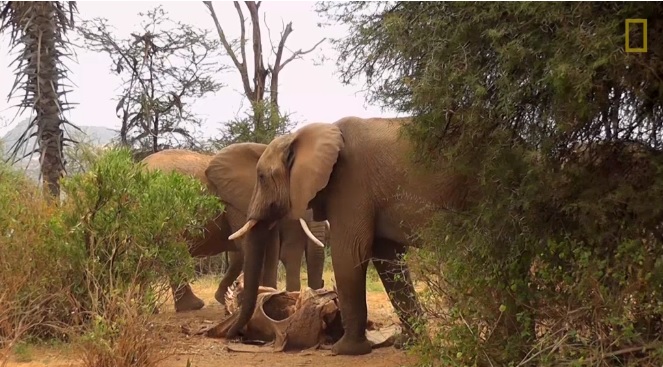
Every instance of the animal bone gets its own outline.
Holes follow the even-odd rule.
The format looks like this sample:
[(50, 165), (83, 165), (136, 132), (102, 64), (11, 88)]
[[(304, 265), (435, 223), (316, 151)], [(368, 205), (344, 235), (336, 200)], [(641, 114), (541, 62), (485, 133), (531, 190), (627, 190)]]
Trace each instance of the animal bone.
[[(318, 347), (322, 344), (332, 343), (340, 339), (343, 334), (340, 311), (337, 302), (337, 295), (335, 291), (322, 289), (318, 290), (306, 288), (299, 292), (279, 291), (273, 288), (259, 286), (256, 308), (250, 320), (242, 331), (244, 339), (264, 343), (273, 342), (271, 351), (282, 351), (292, 349), (306, 349)], [(216, 325), (206, 325), (196, 333), (215, 338), (224, 338), (226, 334), (239, 315), (241, 293), (243, 289), (243, 273), (226, 293), (226, 305), (229, 316)], [(373, 321), (368, 320), (367, 337), (374, 348), (391, 345), (395, 335), (401, 330), (397, 325), (374, 331)], [(232, 350), (240, 352), (265, 352), (266, 348), (253, 345), (241, 345)]]

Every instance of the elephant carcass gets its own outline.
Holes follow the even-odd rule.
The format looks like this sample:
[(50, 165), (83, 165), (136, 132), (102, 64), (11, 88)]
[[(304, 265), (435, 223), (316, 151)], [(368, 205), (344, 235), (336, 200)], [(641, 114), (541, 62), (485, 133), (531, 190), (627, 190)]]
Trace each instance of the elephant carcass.
[[(273, 342), (273, 351), (281, 351), (297, 349), (310, 349), (332, 344), (341, 338), (343, 331), (336, 290), (323, 289), (315, 290), (306, 288), (298, 292), (279, 291), (273, 288), (265, 287), (259, 287), (257, 305), (249, 322), (242, 330), (244, 339), (263, 342)], [(226, 300), (226, 312), (231, 315), (215, 326), (199, 332), (214, 338), (225, 338), (228, 331), (239, 314), (243, 285), (241, 276), (236, 283), (229, 289)], [(393, 327), (382, 330), (371, 330), (367, 334), (374, 348), (392, 344), (394, 335), (398, 330)], [(230, 350), (256, 352), (256, 348), (241, 348), (230, 348)], [(369, 320), (369, 330), (372, 324)]]
[[(257, 303), (253, 316), (242, 331), (245, 339), (274, 343), (274, 351), (281, 351), (291, 349), (303, 349), (314, 348), (325, 342), (327, 338), (333, 336), (335, 328), (338, 339), (342, 331), (336, 298), (336, 292), (323, 289), (315, 291), (309, 288), (299, 292), (279, 291), (273, 288), (265, 287), (260, 287)], [(231, 315), (217, 325), (208, 330), (204, 333), (210, 337), (223, 338), (239, 313), (242, 289), (242, 282), (237, 282), (229, 290), (226, 296), (226, 310)]]

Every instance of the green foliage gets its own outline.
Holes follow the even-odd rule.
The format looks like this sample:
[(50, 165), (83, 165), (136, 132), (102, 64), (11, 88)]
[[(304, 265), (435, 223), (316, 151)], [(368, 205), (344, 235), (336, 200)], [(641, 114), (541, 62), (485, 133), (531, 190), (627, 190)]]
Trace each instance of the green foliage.
[[(200, 236), (207, 221), (220, 210), (220, 203), (215, 197), (202, 195), (205, 189), (199, 180), (176, 173), (149, 172), (140, 164), (134, 164), (129, 150), (119, 149), (109, 151), (96, 162), (88, 172), (65, 179), (62, 185), (68, 196), (67, 210), (63, 214), (63, 219), (73, 241), (82, 245), (79, 249), (85, 262), (86, 282), (83, 289), (94, 294), (109, 289), (123, 290), (124, 286), (148, 287), (167, 274), (176, 282), (190, 280), (193, 276), (193, 262), (188, 253), (187, 238)], [(92, 297), (90, 303), (98, 301)]]
[[(423, 296), (432, 337), (418, 344), (425, 361), (438, 360), (455, 366), (514, 365), (662, 365), (661, 340), (663, 295), (661, 289), (663, 248), (661, 195), (663, 191), (661, 144), (663, 78), (660, 3), (547, 3), (397, 2), (365, 3), (353, 2), (322, 5), (319, 9), (333, 19), (349, 25), (351, 36), (335, 41), (341, 55), (339, 65), (345, 81), (366, 77), (371, 100), (414, 115), (406, 130), (417, 148), (417, 156), (439, 171), (462, 180), (469, 192), (464, 205), (441, 212), (421, 231), (426, 245), (412, 258), (418, 277), (428, 284)], [(648, 18), (648, 53), (642, 54), (624, 53), (624, 19)], [(631, 31), (631, 38), (641, 38), (641, 30)]]
[[(491, 143), (487, 138), (494, 132), (504, 129), (536, 146), (543, 144), (566, 144), (579, 140), (594, 140), (599, 137), (642, 140), (652, 144), (658, 141), (661, 80), (657, 73), (662, 68), (660, 35), (657, 31), (661, 6), (657, 3), (587, 3), (577, 6), (566, 3), (494, 3), (394, 2), (378, 4), (352, 2), (323, 5), (320, 9), (334, 19), (351, 25), (351, 36), (334, 41), (341, 54), (339, 63), (344, 81), (349, 82), (360, 75), (366, 77), (371, 99), (402, 111), (415, 113), (418, 123), (411, 126), (417, 142), (425, 143), (426, 153), (445, 153), (448, 145), (442, 137), (463, 134), (456, 145), (469, 149), (480, 149)], [(624, 21), (628, 18), (649, 18), (648, 54), (624, 53)], [(631, 37), (637, 40), (642, 34), (632, 30)], [(476, 144), (463, 144), (465, 139), (473, 139)], [(622, 109), (626, 106), (639, 107), (631, 111)]]
[(0, 352), (20, 339), (27, 333), (35, 335), (53, 335), (52, 327), (59, 326), (65, 319), (74, 322), (69, 313), (71, 309), (67, 296), (69, 287), (76, 278), (75, 270), (70, 265), (70, 257), (75, 250), (66, 242), (66, 231), (54, 202), (45, 199), (36, 184), (20, 172), (4, 164), (0, 164), (0, 285)]
[(245, 142), (254, 142), (267, 144), (277, 136), (288, 133), (295, 125), (290, 119), (288, 114), (281, 114), (278, 107), (274, 108), (268, 100), (263, 100), (260, 104), (254, 104), (252, 109), (246, 112), (244, 117), (237, 118), (225, 124), (222, 130), (222, 135), (216, 145), (220, 148), (236, 143)]
[(146, 333), (144, 321), (164, 297), (169, 281), (189, 281), (193, 276), (193, 262), (188, 252), (187, 241), (201, 235), (205, 223), (223, 208), (217, 198), (205, 194), (205, 187), (196, 179), (175, 173), (149, 172), (140, 164), (134, 163), (129, 149), (112, 149), (105, 152), (92, 162), (88, 170), (61, 180), (67, 198), (59, 205), (45, 199), (34, 183), (6, 166), (0, 166), (0, 280), (3, 286), (0, 290), (0, 350), (26, 334), (38, 336), (75, 336), (79, 325), (113, 348), (121, 346), (127, 347), (146, 337), (137, 330), (122, 330), (119, 337), (113, 336), (119, 325), (132, 325)]
[(74, 132), (71, 138), (77, 142), (77, 144), (69, 146), (64, 146), (63, 151), (67, 165), (67, 171), (69, 175), (85, 172), (90, 169), (92, 163), (104, 152), (104, 147), (101, 147), (94, 143), (89, 137), (82, 133)]
[(15, 344), (14, 350), (13, 352), (18, 363), (19, 362), (24, 363), (32, 361), (32, 357), (30, 347), (31, 346), (26, 343), (22, 342)]

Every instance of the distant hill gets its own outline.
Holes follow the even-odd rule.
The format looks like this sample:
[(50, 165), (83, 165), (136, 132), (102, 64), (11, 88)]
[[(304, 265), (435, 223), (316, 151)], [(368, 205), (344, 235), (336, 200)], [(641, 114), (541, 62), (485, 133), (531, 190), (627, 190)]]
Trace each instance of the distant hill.
[[(66, 137), (96, 145), (104, 145), (110, 143), (119, 133), (108, 128), (97, 126), (78, 126), (82, 131), (82, 137), (81, 132), (71, 127), (67, 127), (65, 134)], [(9, 154), (12, 147), (20, 137), (28, 126), (29, 120), (25, 119), (17, 124), (17, 125), (0, 138), (0, 155), (5, 159)], [(28, 176), (37, 180), (39, 177), (39, 155), (34, 153), (31, 157), (25, 158), (13, 166), (19, 169), (24, 169), (28, 166), (27, 173)], [(32, 137), (27, 144), (20, 148), (17, 156), (21, 156), (32, 149), (37, 138)]]

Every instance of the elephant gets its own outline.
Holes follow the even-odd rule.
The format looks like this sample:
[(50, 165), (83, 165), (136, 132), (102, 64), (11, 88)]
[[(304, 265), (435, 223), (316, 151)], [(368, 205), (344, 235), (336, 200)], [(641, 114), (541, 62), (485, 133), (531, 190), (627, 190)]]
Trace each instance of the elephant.
[(414, 146), (403, 134), (402, 127), (410, 123), (411, 118), (373, 118), (345, 117), (333, 123), (310, 123), (291, 133), (277, 137), (270, 142), (256, 165), (258, 180), (249, 203), (246, 224), (229, 238), (234, 239), (245, 236), (244, 297), (239, 316), (228, 332), (228, 338), (237, 338), (253, 312), (258, 284), (253, 271), (261, 266), (266, 241), (274, 236), (273, 223), (284, 218), (296, 218), (313, 209), (313, 220), (329, 220), (331, 254), (342, 319), (344, 334), (332, 347), (332, 353), (342, 355), (359, 355), (371, 353), (371, 347), (365, 335), (367, 322), (366, 275), (368, 260), (372, 260), (403, 326), (403, 333), (399, 336), (397, 346), (416, 335), (410, 316), (422, 320), (423, 310), (417, 298), (407, 265), (397, 259), (410, 247), (421, 247), (421, 240), (414, 235), (436, 211), (463, 203), (468, 192), (466, 180), (461, 176), (438, 170), (434, 172), (418, 167), (412, 158)]
[[(251, 194), (256, 182), (255, 165), (268, 145), (259, 143), (247, 142), (231, 144), (217, 152), (209, 162), (205, 174), (208, 186), (226, 205), (226, 212), (232, 219), (233, 229), (238, 228), (245, 219)], [(313, 289), (319, 289), (324, 287), (323, 275), (324, 261), (324, 244), (317, 238), (328, 239), (330, 228), (328, 221), (316, 221), (312, 220), (313, 212), (309, 210), (297, 218), (280, 220), (276, 228), (277, 238), (273, 238), (267, 247), (271, 249), (275, 248), (280, 251), (279, 257), (286, 269), (286, 291), (296, 291), (300, 289), (300, 270), (302, 251), (306, 257), (308, 281), (308, 286)], [(267, 252), (264, 268), (266, 273), (270, 276), (265, 286), (276, 287), (276, 264), (270, 262), (273, 257)], [(273, 242), (280, 243), (280, 246), (275, 246)], [(296, 250), (289, 250), (292, 245)], [(303, 242), (306, 246), (302, 247)]]
[[(324, 246), (315, 236), (325, 239), (328, 235), (328, 225), (324, 222), (312, 222), (312, 212), (304, 214), (301, 221), (289, 220), (281, 221), (278, 227), (279, 241), (271, 243), (264, 269), (259, 269), (262, 276), (262, 285), (276, 287), (278, 261), (281, 260), (286, 270), (286, 290), (293, 291), (300, 289), (300, 272), (302, 256), (306, 255), (309, 287), (316, 289), (324, 287), (322, 276), (324, 264)], [(240, 208), (230, 207), (206, 224), (202, 238), (190, 238), (189, 252), (192, 257), (203, 257), (216, 255), (223, 252), (229, 252), (229, 266), (215, 293), (215, 299), (223, 304), (225, 300), (225, 293), (242, 271), (244, 258), (241, 243), (228, 239), (229, 234), (238, 228), (244, 220), (247, 207)], [(151, 154), (142, 160), (147, 170), (175, 171), (197, 178), (210, 190), (216, 194), (215, 186), (210, 184), (205, 173), (208, 165), (216, 156), (182, 149), (170, 149)], [(189, 284), (179, 285), (171, 284), (176, 312), (195, 310), (204, 307), (204, 302), (194, 294)], [(255, 167), (239, 166), (226, 173), (224, 185), (235, 188), (238, 192), (245, 191), (248, 196), (253, 188), (254, 182), (249, 179), (251, 175), (243, 175), (240, 171), (253, 171)], [(266, 146), (242, 146), (219, 151), (220, 157), (227, 156), (230, 160), (234, 157), (244, 161), (252, 158), (255, 162)], [(222, 192), (219, 196), (223, 203), (226, 194)]]

